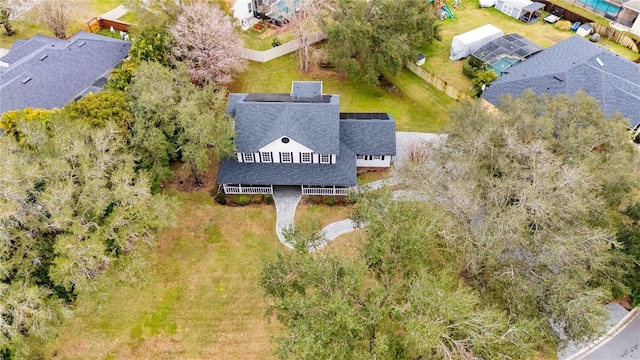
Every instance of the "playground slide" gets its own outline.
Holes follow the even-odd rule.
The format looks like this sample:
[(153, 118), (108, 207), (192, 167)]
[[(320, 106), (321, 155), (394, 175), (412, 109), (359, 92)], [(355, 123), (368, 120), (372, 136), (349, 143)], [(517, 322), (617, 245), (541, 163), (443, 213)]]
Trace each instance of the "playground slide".
[(445, 4), (442, 9), (447, 13), (448, 17), (453, 19), (454, 17), (453, 13), (452, 12), (448, 6), (449, 5)]

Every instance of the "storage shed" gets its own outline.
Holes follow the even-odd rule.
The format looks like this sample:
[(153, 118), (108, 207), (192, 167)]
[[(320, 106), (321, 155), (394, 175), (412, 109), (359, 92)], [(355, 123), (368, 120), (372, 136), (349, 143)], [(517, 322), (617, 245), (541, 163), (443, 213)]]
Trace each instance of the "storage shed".
[(523, 9), (533, 3), (532, 1), (528, 0), (497, 0), (495, 8), (503, 13), (516, 19), (520, 20), (523, 14)]
[(502, 36), (503, 34), (502, 30), (491, 24), (487, 24), (454, 37), (451, 44), (450, 57), (451, 60), (458, 60), (466, 57), (487, 43)]

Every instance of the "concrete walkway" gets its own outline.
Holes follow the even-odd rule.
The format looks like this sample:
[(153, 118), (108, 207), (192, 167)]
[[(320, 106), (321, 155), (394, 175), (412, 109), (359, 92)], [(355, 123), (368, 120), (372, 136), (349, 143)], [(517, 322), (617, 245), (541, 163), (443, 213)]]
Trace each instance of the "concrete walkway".
[(287, 229), (292, 227), (294, 223), (295, 213), (297, 206), (301, 199), (301, 188), (298, 186), (273, 186), (273, 197), (276, 209), (276, 233), (280, 241), (286, 246), (291, 249), (293, 249), (293, 245), (287, 241), (283, 233)]
[(125, 15), (128, 11), (124, 5), (120, 5), (112, 10), (99, 16), (99, 17), (103, 19), (116, 20)]

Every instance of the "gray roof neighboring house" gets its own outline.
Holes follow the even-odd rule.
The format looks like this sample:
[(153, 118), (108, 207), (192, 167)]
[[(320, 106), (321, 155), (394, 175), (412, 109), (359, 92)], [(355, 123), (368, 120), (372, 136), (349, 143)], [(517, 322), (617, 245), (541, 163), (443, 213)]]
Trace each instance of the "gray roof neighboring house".
[(357, 182), (356, 163), (355, 153), (347, 148), (344, 144), (340, 144), (340, 153), (337, 157), (336, 164), (309, 164), (277, 163), (240, 163), (231, 158), (222, 159), (218, 174), (217, 183), (222, 184), (272, 185), (296, 185), (319, 186), (355, 186)]
[(482, 97), (495, 105), (499, 105), (501, 96), (508, 94), (517, 96), (530, 87), (536, 94), (573, 94), (581, 90), (600, 101), (604, 114), (610, 116), (618, 112), (630, 120), (630, 129), (640, 126), (640, 66), (578, 36), (573, 36), (531, 57), (527, 60), (512, 67), (482, 93)]
[[(337, 96), (333, 95), (328, 103), (322, 102), (295, 102), (247, 101), (247, 96), (235, 102), (235, 111), (236, 147), (239, 152), (255, 152), (264, 146), (284, 136), (288, 137), (308, 147), (317, 153), (330, 154), (339, 154), (340, 143), (338, 119), (339, 115), (339, 101)], [(232, 101), (238, 100), (234, 97)]]
[(41, 35), (37, 35), (25, 42), (17, 44), (4, 56), (0, 60), (10, 64), (0, 75), (0, 113), (29, 107), (49, 109), (62, 106), (84, 94), (89, 90), (97, 90), (108, 76), (111, 70), (127, 56), (131, 43), (117, 39), (84, 32), (80, 32), (67, 40), (56, 39)]

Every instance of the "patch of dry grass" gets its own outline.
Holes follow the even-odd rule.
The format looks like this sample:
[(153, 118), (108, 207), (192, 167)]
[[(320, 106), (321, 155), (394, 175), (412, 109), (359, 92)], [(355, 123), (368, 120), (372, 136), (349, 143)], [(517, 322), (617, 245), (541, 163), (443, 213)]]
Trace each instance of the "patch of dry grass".
[(263, 260), (271, 258), (281, 246), (275, 235), (275, 212), (272, 206), (224, 207), (214, 203), (205, 189), (190, 194), (173, 192), (171, 196), (180, 201), (177, 224), (160, 232), (157, 247), (152, 256), (146, 280), (143, 284), (125, 285), (114, 282), (107, 276), (92, 295), (79, 298), (75, 306), (74, 317), (60, 327), (60, 336), (47, 348), (47, 356), (68, 359), (156, 359), (161, 358), (184, 359), (266, 359), (272, 357), (271, 337), (279, 333), (278, 323), (267, 321), (264, 315), (264, 305), (258, 282)]

